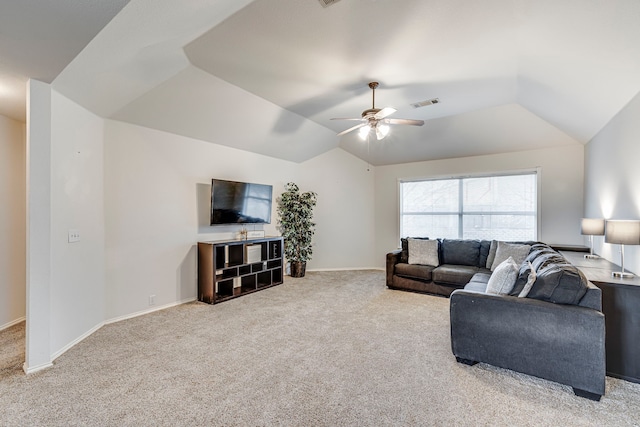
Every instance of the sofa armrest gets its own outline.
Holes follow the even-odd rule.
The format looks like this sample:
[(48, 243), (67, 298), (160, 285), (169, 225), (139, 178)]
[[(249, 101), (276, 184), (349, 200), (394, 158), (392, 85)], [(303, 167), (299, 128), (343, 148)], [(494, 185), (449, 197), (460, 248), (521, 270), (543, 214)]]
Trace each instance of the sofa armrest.
[(466, 290), (457, 290), (452, 293), (450, 302), (451, 338), (452, 351), (456, 357), (470, 361), (482, 362), (551, 380), (602, 396), (605, 390), (605, 326), (603, 313), (591, 308), (569, 305), (556, 304), (539, 300), (502, 295), (494, 295)]
[(387, 286), (393, 286), (393, 280), (394, 268), (396, 264), (400, 261), (401, 250), (398, 250), (391, 252), (386, 255), (386, 282)]

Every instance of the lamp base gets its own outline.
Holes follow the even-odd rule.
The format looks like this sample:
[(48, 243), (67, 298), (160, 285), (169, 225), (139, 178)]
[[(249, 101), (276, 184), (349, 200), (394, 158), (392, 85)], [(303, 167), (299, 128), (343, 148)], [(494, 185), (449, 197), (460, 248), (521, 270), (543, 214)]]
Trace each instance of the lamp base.
[(601, 257), (595, 254), (585, 254), (584, 257), (586, 259), (600, 259)]
[(618, 271), (614, 272), (612, 272), (612, 277), (616, 278), (625, 279), (629, 279), (635, 277), (635, 276), (633, 273)]

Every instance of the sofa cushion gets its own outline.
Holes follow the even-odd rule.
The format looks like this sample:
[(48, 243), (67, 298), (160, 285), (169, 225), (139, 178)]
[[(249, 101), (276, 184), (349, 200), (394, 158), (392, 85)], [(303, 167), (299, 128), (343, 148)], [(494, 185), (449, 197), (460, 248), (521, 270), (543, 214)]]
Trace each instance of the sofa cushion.
[(482, 268), (486, 268), (487, 261), (489, 254), (491, 243), (491, 241), (487, 240), (481, 240), (480, 243), (480, 249), (479, 258), (477, 266)]
[(402, 277), (424, 281), (432, 281), (432, 272), (435, 267), (433, 266), (413, 264), (403, 263), (399, 263), (395, 265), (395, 274)]
[(408, 249), (409, 251), (408, 264), (416, 264), (438, 266), (439, 264), (438, 252), (439, 242), (436, 240), (428, 240), (408, 238)]
[(507, 295), (511, 292), (517, 279), (519, 270), (518, 266), (511, 256), (509, 258), (501, 263), (496, 267), (487, 284), (486, 293), (490, 294)]
[(531, 246), (529, 245), (506, 243), (507, 242), (498, 241), (497, 245), (496, 254), (491, 268), (492, 272), (499, 265), (510, 257), (513, 258), (514, 262), (519, 266), (522, 264), (529, 253)]
[(484, 283), (476, 281), (472, 281), (465, 285), (464, 289), (467, 290), (478, 292), (485, 292), (487, 287), (487, 283)]
[(472, 266), (477, 266), (479, 261), (480, 253), (480, 241), (476, 240), (443, 239), (441, 242), (441, 256), (442, 264), (450, 264)]
[(486, 270), (482, 270), (477, 273), (471, 278), (470, 283), (475, 282), (482, 283), (486, 285), (488, 282), (491, 276), (491, 272), (486, 272)]
[(433, 270), (432, 277), (434, 282), (442, 284), (465, 286), (470, 280), (478, 271), (478, 267), (472, 266), (443, 264)]

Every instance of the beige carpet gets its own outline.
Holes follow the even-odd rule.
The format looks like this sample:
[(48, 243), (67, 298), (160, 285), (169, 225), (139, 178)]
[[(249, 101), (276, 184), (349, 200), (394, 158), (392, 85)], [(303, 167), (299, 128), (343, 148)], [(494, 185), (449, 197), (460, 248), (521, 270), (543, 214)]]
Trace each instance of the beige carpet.
[[(26, 377), (21, 370), (23, 354), (0, 356), (0, 426), (59, 425), (110, 426), (194, 425), (251, 426), (273, 425), (312, 426), (480, 425), (619, 426), (640, 425), (640, 385), (607, 377), (607, 395), (598, 403), (574, 396), (569, 387), (481, 364), (471, 367), (456, 363), (450, 349), (448, 299), (386, 289), (383, 271), (356, 272), (310, 272), (305, 279), (287, 279), (283, 285), (214, 306), (198, 303), (191, 303), (104, 327), (56, 360), (52, 368)], [(1, 333), (2, 354), (7, 353), (23, 326), (17, 326)]]

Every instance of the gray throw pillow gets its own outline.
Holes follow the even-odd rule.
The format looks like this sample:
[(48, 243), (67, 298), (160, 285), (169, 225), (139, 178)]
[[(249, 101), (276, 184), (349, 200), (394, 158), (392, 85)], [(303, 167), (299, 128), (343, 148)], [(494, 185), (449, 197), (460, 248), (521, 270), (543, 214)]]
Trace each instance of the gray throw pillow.
[(517, 279), (519, 270), (518, 265), (514, 262), (513, 258), (510, 257), (498, 265), (495, 269), (488, 281), (486, 290), (485, 292), (489, 294), (508, 295), (512, 290)]
[[(400, 263), (408, 263), (408, 243), (407, 238), (401, 238), (401, 246)], [(412, 237), (410, 238), (425, 240), (429, 240), (429, 238), (427, 237)]]
[(530, 261), (527, 261), (529, 268), (529, 275), (526, 283), (524, 287), (520, 293), (519, 292), (518, 297), (522, 298), (523, 297), (527, 297), (532, 287), (536, 280), (537, 276), (537, 275)]
[(531, 246), (530, 245), (516, 244), (512, 244), (500, 241), (498, 241), (497, 244), (496, 254), (491, 268), (493, 272), (497, 266), (505, 260), (511, 257), (518, 266), (523, 263), (523, 262), (529, 253)]
[(438, 249), (438, 240), (425, 240), (408, 238), (408, 264), (417, 264), (435, 266), (439, 266)]
[(497, 243), (499, 243), (495, 240), (492, 240), (491, 242), (489, 251), (486, 262), (486, 268), (490, 270), (492, 266), (494, 261), (497, 248)]

